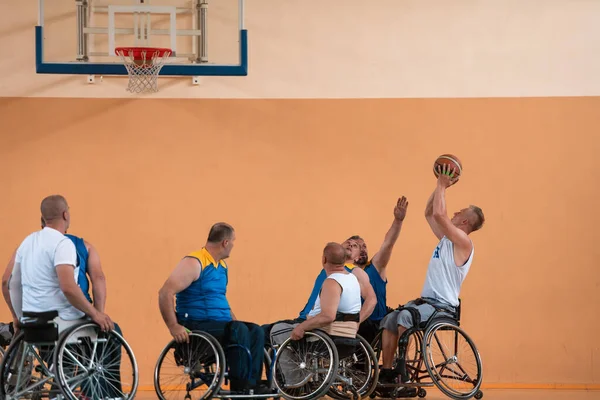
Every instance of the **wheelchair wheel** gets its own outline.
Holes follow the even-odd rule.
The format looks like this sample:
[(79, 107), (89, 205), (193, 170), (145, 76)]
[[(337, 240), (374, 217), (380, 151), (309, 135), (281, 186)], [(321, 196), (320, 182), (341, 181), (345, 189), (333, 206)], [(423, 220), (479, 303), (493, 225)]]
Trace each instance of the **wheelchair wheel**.
[[(405, 361), (406, 371), (411, 382), (419, 382), (423, 375), (427, 373), (424, 364), (422, 353), (423, 333), (418, 330), (413, 330), (409, 335), (405, 351)], [(393, 369), (396, 365), (399, 359), (399, 353), (400, 349), (398, 346), (394, 359)]]
[(456, 400), (469, 399), (478, 392), (482, 382), (482, 363), (478, 352), (473, 342), (465, 332), (452, 321), (442, 321), (431, 323), (424, 335), (423, 346), (423, 353), (426, 368), (434, 383), (445, 395)]
[(336, 375), (337, 368), (339, 363), (337, 350), (331, 338), (323, 332), (317, 331), (307, 332), (301, 340), (295, 341), (288, 337), (277, 350), (274, 368), (274, 382), (283, 397), (292, 400), (307, 400), (318, 399), (327, 393)]
[(139, 377), (136, 359), (131, 348), (121, 335), (115, 331), (102, 332), (99, 326), (92, 322), (83, 322), (73, 326), (62, 333), (58, 341), (54, 358), (57, 380), (63, 394), (68, 400), (89, 399), (105, 399), (112, 398), (131, 399), (136, 395)]
[(16, 399), (23, 398), (40, 398), (45, 397), (50, 398), (55, 397), (60, 393), (60, 389), (55, 385), (53, 385), (54, 377), (50, 371), (53, 356), (54, 344), (42, 345), (36, 345), (24, 342), (24, 334), (20, 333), (17, 337), (13, 338), (12, 342), (5, 352), (0, 365), (0, 398), (12, 398)]
[(174, 340), (168, 343), (159, 356), (154, 373), (154, 384), (156, 393), (161, 400), (174, 399), (192, 399), (196, 400), (209, 399), (220, 389), (223, 382), (226, 368), (224, 351), (218, 341), (210, 334), (199, 331), (192, 331), (189, 335), (189, 343), (178, 343)]
[[(355, 352), (351, 355), (343, 359), (339, 359), (339, 365), (337, 375), (343, 377), (352, 379), (352, 388), (363, 398), (369, 396), (375, 389), (377, 385), (379, 373), (379, 364), (373, 350), (367, 341), (359, 335), (356, 336), (359, 340), (359, 344)], [(353, 396), (349, 396), (348, 392), (350, 389), (344, 387), (345, 385), (335, 382), (331, 387), (328, 393), (329, 396), (338, 400), (352, 400)]]

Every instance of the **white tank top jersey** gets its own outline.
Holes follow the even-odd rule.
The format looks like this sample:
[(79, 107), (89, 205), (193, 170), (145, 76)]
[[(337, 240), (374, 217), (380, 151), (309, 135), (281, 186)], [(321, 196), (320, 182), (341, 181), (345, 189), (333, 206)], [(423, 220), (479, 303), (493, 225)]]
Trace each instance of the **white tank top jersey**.
[(65, 264), (73, 266), (73, 278), (76, 283), (79, 270), (77, 263), (77, 255), (75, 247), (72, 241), (60, 232), (46, 226), (41, 230), (31, 234), (22, 242), (17, 251), (15, 259), (15, 265), (20, 264), (12, 273), (19, 275), (11, 277), (11, 287), (20, 281), (20, 292), (18, 287), (11, 288), (11, 301), (14, 296), (22, 296), (16, 302), (21, 303), (22, 311), (39, 312), (58, 311), (60, 317), (65, 320), (73, 320), (81, 318), (86, 315), (70, 304), (60, 287), (56, 267)]
[[(360, 285), (356, 276), (350, 273), (334, 273), (325, 278), (335, 280), (342, 287), (342, 292), (337, 311), (348, 314), (358, 314), (360, 311), (362, 306), (361, 299)], [(313, 308), (308, 315), (310, 317), (317, 315), (321, 312), (320, 299), (320, 293)]]
[(461, 286), (468, 273), (473, 260), (474, 250), (473, 244), (472, 249), (468, 259), (463, 266), (456, 266), (454, 258), (453, 248), (453, 244), (445, 235), (440, 241), (435, 249), (429, 264), (421, 297), (427, 297), (436, 299), (455, 307), (459, 305), (459, 297)]

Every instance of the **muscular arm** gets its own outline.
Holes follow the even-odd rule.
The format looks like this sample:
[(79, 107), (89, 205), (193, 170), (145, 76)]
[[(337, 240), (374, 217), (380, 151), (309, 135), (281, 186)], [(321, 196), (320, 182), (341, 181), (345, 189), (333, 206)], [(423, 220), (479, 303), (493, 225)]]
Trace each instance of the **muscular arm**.
[(186, 257), (181, 260), (159, 291), (159, 306), (162, 317), (169, 330), (178, 325), (175, 310), (174, 296), (188, 287), (200, 276), (200, 263), (196, 258)]
[(16, 249), (12, 255), (2, 277), (2, 293), (6, 303), (9, 308), (14, 321), (18, 321), (18, 318), (13, 307), (10, 295), (9, 285), (9, 281), (14, 268), (16, 253)]
[(310, 318), (300, 324), (298, 327), (304, 331), (308, 331), (326, 326), (334, 321), (336, 316), (339, 303), (342, 291), (341, 286), (334, 279), (327, 279), (323, 284), (320, 295), (321, 308), (321, 312), (312, 318)]
[(370, 317), (377, 303), (377, 301), (375, 293), (368, 276), (362, 269), (358, 268), (354, 268), (352, 272), (357, 278), (360, 285), (361, 292), (361, 296), (364, 300), (363, 304), (360, 311), (360, 323), (361, 323)]
[(384, 240), (380, 249), (375, 255), (372, 260), (372, 263), (375, 267), (381, 276), (384, 281), (385, 281), (387, 277), (385, 271), (391, 257), (393, 248), (399, 236), (402, 227), (403, 221), (395, 218), (390, 228), (386, 234)]
[(425, 211), (425, 216), (427, 221), (435, 236), (440, 240), (443, 238), (444, 234), (433, 216), (433, 201), (435, 196), (436, 190), (430, 196), (427, 203)]
[(376, 253), (371, 262), (375, 267), (383, 280), (387, 282), (387, 277), (386, 268), (390, 260), (393, 248), (399, 236), (406, 213), (407, 212), (408, 202), (405, 196), (400, 197), (394, 209), (394, 220), (385, 237), (379, 252)]
[(98, 312), (89, 302), (84, 295), (74, 278), (74, 265), (64, 264), (56, 265), (56, 269), (59, 281), (60, 288), (71, 305), (94, 319)]
[(466, 262), (472, 249), (472, 244), (467, 234), (462, 230), (454, 226), (447, 214), (445, 202), (445, 188), (439, 183), (434, 193), (433, 206), (433, 217), (442, 234), (448, 238), (454, 245), (454, 256), (456, 265), (461, 266)]
[(106, 279), (102, 267), (99, 255), (95, 248), (89, 243), (85, 241), (85, 244), (88, 249), (88, 271), (92, 284), (92, 290), (94, 306), (99, 312), (104, 312), (106, 300)]

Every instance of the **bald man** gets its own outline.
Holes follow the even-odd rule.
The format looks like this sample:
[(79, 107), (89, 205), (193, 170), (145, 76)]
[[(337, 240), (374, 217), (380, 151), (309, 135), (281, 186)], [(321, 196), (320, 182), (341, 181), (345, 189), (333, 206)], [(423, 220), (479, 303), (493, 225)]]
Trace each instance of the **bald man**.
[(15, 252), (6, 269), (3, 280), (3, 295), (13, 317), (14, 325), (18, 327), (20, 319), (30, 313), (39, 313), (57, 311), (59, 316), (55, 319), (60, 332), (89, 317), (105, 331), (114, 329), (114, 324), (109, 316), (95, 308), (87, 299), (77, 283), (79, 272), (75, 245), (65, 235), (70, 223), (70, 215), (68, 203), (62, 195), (52, 195), (43, 199), (40, 208), (45, 225), (42, 229), (27, 236)]
[[(361, 312), (363, 307), (361, 299), (361, 286), (356, 276), (346, 270), (345, 265), (347, 257), (347, 252), (341, 244), (329, 242), (323, 250), (322, 263), (327, 275), (312, 309), (308, 314), (306, 321), (294, 324), (283, 322), (274, 324), (271, 331), (271, 343), (280, 345), (289, 338), (293, 340), (299, 340), (304, 336), (305, 332), (320, 328), (331, 336), (355, 338), (358, 331)], [(302, 380), (302, 370), (292, 367), (292, 361), (289, 357), (289, 351), (281, 354), (281, 367), (286, 383), (291, 385)]]
[[(66, 233), (70, 225), (70, 215), (68, 203), (63, 196), (53, 195), (45, 198), (41, 203), (42, 229), (29, 235), (14, 253), (4, 273), (2, 284), (3, 295), (12, 315), (16, 337), (20, 319), (34, 313), (57, 311), (59, 315), (54, 320), (58, 326), (59, 333), (74, 325), (90, 318), (106, 331), (113, 329), (121, 334), (120, 328), (104, 313), (105, 295), (104, 277), (99, 262), (99, 258), (91, 246), (86, 248), (85, 254), (77, 247), (81, 247), (77, 237), (67, 237)], [(96, 390), (113, 398), (122, 397), (120, 370), (121, 354), (118, 343), (110, 342), (104, 350), (101, 343), (98, 349), (105, 357), (103, 362), (105, 366), (110, 365), (96, 383)], [(80, 272), (84, 273), (91, 271), (94, 289), (94, 305), (87, 291), (89, 286), (80, 286)], [(92, 389), (83, 386), (82, 393)]]

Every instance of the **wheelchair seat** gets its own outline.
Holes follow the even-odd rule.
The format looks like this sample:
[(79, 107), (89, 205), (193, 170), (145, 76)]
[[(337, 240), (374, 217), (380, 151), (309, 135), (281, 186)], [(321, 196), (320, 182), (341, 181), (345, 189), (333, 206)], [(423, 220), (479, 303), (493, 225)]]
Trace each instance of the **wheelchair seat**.
[(55, 318), (59, 316), (58, 311), (40, 312), (25, 312), (24, 310), (20, 326), (23, 332), (25, 341), (31, 343), (43, 343), (56, 342), (58, 339), (58, 326), (54, 321)]

